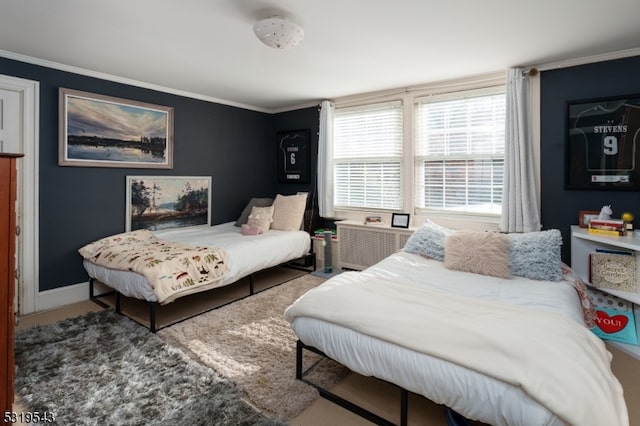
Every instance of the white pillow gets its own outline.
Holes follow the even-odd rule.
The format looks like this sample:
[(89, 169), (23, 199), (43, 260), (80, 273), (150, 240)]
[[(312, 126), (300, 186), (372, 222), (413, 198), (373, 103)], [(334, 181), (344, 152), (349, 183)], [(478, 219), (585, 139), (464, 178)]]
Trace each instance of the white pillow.
[(259, 229), (258, 233), (260, 234), (264, 233), (269, 230), (272, 220), (274, 208), (273, 205), (269, 207), (253, 207), (248, 219), (247, 225), (250, 227), (256, 227)]
[(271, 225), (271, 229), (290, 231), (299, 230), (302, 224), (306, 207), (307, 195), (305, 194), (286, 196), (278, 194), (273, 203), (273, 221)]

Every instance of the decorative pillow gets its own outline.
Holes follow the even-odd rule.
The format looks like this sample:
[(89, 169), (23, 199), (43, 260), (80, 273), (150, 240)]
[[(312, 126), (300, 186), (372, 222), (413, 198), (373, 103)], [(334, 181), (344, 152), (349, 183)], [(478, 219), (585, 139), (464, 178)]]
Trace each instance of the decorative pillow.
[[(303, 214), (303, 219), (300, 226), (299, 230), (305, 231), (305, 224), (307, 224), (311, 225), (311, 220), (313, 213), (313, 211), (305, 206), (305, 210)], [(302, 195), (306, 197), (308, 202), (308, 192), (303, 192), (299, 191), (296, 195), (300, 196)]]
[(264, 233), (269, 230), (271, 224), (274, 210), (273, 206), (268, 207), (253, 207), (250, 216), (249, 214), (247, 225), (250, 227), (254, 227), (254, 226), (258, 228), (258, 233), (260, 234)]
[(244, 235), (256, 235), (260, 234), (261, 227), (255, 225), (251, 226), (247, 224), (242, 224), (241, 227), (241, 233)]
[(523, 233), (512, 233), (508, 235), (511, 245), (510, 249), (511, 265), (512, 274), (518, 276), (536, 280), (557, 281), (562, 280), (562, 266), (561, 253), (562, 237), (560, 231), (556, 229), (551, 230)]
[(307, 194), (285, 196), (278, 194), (273, 203), (274, 210), (273, 213), (273, 221), (271, 225), (271, 229), (290, 231), (299, 230), (302, 224), (304, 213), (306, 208), (307, 198)]
[(451, 270), (467, 272), (503, 278), (511, 278), (510, 259), (510, 242), (507, 235), (494, 232), (462, 231), (457, 231), (446, 236), (444, 242), (445, 247), (444, 266)]
[(417, 229), (409, 238), (404, 246), (403, 251), (424, 256), (425, 257), (440, 261), (444, 261), (444, 254), (445, 250), (444, 241), (446, 236), (453, 231), (427, 220), (424, 224)]
[(249, 202), (244, 208), (240, 216), (235, 223), (235, 227), (236, 226), (240, 227), (242, 224), (246, 224), (253, 207), (270, 207), (273, 203), (273, 198), (252, 198)]

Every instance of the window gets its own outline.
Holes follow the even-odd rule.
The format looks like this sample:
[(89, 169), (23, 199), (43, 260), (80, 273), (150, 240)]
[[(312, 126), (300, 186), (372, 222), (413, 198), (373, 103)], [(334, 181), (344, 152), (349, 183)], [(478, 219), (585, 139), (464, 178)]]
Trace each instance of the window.
[(505, 95), (503, 90), (488, 90), (463, 92), (454, 98), (431, 97), (418, 99), (415, 104), (416, 129), (415, 152), (415, 205), (416, 211), (432, 211), (436, 210), (498, 216), (501, 212), (502, 192), (504, 172)]
[(502, 212), (502, 195), (504, 180), (505, 148), (506, 90), (503, 72), (471, 79), (457, 80), (425, 86), (345, 98), (337, 101), (333, 112), (332, 155), (326, 163), (330, 168), (333, 178), (333, 206), (339, 219), (357, 219), (371, 211), (438, 216), (455, 220), (463, 215), (466, 219), (496, 224)]
[(334, 116), (334, 203), (336, 208), (379, 209), (402, 210), (402, 152), (403, 136), (402, 103), (398, 101), (350, 108), (336, 109)]

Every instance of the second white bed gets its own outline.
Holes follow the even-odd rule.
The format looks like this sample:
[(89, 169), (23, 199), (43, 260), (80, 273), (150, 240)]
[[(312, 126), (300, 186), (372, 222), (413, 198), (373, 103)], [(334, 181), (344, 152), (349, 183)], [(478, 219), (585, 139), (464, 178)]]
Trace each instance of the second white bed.
[[(296, 335), (304, 344), (321, 350), (328, 356), (360, 374), (379, 378), (421, 395), (437, 403), (445, 405), (469, 418), (497, 425), (562, 425), (564, 421), (517, 386), (494, 378), (449, 361), (359, 332), (339, 322), (315, 318), (311, 315), (291, 316), (286, 315)], [(357, 281), (380, 278), (402, 285), (431, 288), (459, 296), (503, 302), (559, 314), (584, 325), (582, 308), (572, 283), (565, 281), (553, 282), (537, 281), (516, 277), (509, 280), (448, 270), (439, 262), (401, 251), (360, 273), (345, 273), (330, 279), (335, 284), (348, 286)]]
[[(205, 287), (199, 287), (197, 291), (202, 291), (231, 284), (255, 272), (279, 265), (286, 262), (303, 257), (310, 252), (310, 237), (308, 233), (303, 231), (290, 231), (270, 230), (260, 235), (242, 235), (240, 227), (236, 227), (232, 221), (221, 225), (172, 229), (153, 232), (157, 237), (176, 242), (191, 244), (197, 246), (219, 247), (227, 251), (229, 271), (225, 275), (222, 281), (218, 282), (213, 286)], [(116, 290), (122, 295), (154, 303), (158, 300), (152, 287), (143, 275), (134, 272), (110, 269), (85, 260), (83, 264), (89, 276)]]

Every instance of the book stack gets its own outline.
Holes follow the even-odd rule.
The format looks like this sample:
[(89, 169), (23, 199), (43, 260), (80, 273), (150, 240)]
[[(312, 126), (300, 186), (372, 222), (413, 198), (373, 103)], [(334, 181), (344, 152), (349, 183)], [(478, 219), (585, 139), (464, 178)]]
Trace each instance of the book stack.
[(626, 222), (621, 219), (598, 219), (594, 218), (589, 221), (589, 233), (594, 234), (606, 235), (615, 236), (621, 236), (626, 234), (627, 227)]
[(335, 229), (323, 228), (319, 228), (321, 229), (316, 229), (314, 232), (314, 239), (324, 239), (324, 233), (327, 232), (331, 232), (331, 236), (332, 240), (337, 240), (336, 230)]
[(365, 219), (364, 224), (383, 224), (382, 217), (380, 216), (367, 216)]

